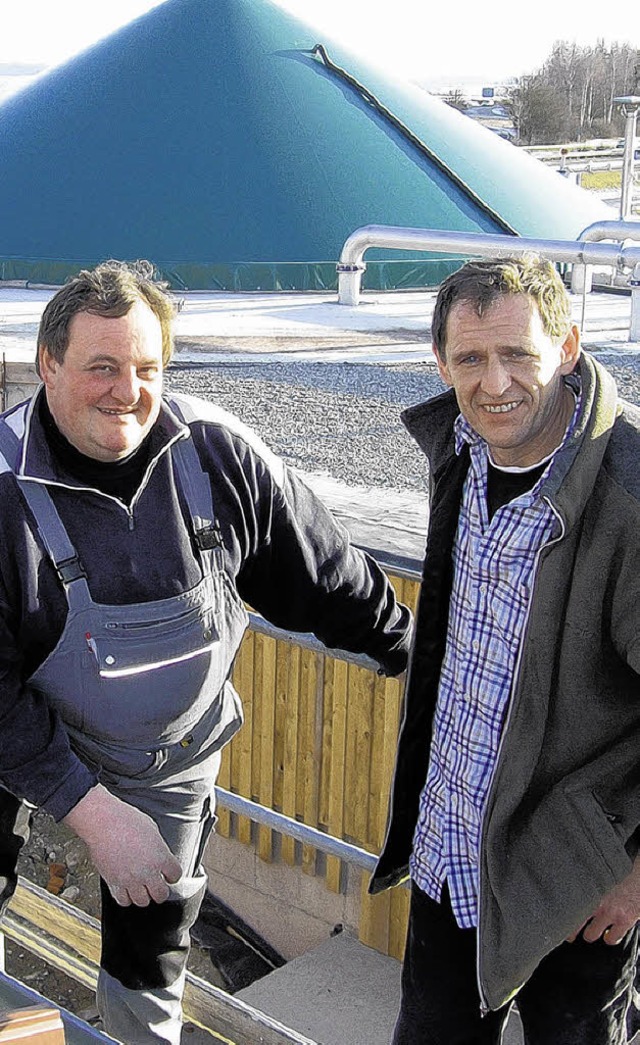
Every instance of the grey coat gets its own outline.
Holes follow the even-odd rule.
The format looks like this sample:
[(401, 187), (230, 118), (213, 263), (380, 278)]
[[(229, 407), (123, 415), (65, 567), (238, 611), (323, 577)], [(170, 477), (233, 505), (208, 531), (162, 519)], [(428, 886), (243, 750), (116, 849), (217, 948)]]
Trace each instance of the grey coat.
[[(484, 816), (480, 854), (478, 977), (482, 1004), (496, 1010), (529, 978), (539, 961), (588, 918), (606, 892), (628, 875), (640, 846), (640, 471), (640, 410), (618, 400), (613, 379), (592, 357), (582, 356), (579, 366), (582, 382), (582, 407), (574, 435), (560, 452), (542, 492), (561, 522), (561, 536), (544, 549), (538, 562), (532, 599), (513, 684), (510, 705)], [(375, 892), (406, 877), (421, 788), (425, 780), (432, 723), (445, 640), (452, 570), (451, 554), (469, 451), (455, 455), (452, 428), (459, 407), (450, 392), (404, 412), (405, 423), (429, 459), (432, 504), (427, 551), (386, 842), (370, 888)]]

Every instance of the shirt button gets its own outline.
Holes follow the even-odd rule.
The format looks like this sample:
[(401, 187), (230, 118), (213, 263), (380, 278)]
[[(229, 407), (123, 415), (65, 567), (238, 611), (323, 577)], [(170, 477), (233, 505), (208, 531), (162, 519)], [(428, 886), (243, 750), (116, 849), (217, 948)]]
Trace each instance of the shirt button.
[(472, 647), (475, 651), (479, 650), (480, 646), (480, 644), (479, 640), (475, 639), (472, 642)]

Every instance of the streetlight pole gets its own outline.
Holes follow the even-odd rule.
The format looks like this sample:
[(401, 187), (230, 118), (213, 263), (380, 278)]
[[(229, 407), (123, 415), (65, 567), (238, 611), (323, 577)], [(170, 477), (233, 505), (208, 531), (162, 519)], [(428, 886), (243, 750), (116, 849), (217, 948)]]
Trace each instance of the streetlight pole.
[(640, 96), (626, 96), (614, 98), (614, 103), (620, 107), (622, 115), (626, 117), (623, 161), (621, 185), (620, 216), (621, 221), (631, 220), (632, 214), (633, 182), (636, 123), (638, 112), (640, 108)]

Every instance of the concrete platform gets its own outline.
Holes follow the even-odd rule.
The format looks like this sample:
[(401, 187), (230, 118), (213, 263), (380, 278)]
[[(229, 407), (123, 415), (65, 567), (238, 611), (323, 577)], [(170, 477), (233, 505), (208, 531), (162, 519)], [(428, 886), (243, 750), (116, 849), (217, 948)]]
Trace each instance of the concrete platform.
[(340, 933), (312, 951), (296, 959), (238, 993), (239, 998), (322, 1045), (388, 1045), (398, 1011), (400, 992), (400, 963), (363, 945), (348, 933)]
[[(416, 361), (430, 356), (430, 325), (436, 291), (399, 291), (386, 293), (365, 293), (359, 306), (340, 306), (335, 294), (307, 293), (259, 293), (243, 294), (192, 292), (181, 295), (182, 307), (176, 322), (177, 348), (180, 358), (206, 362), (287, 359), (295, 360), (346, 359), (356, 362), (399, 362)], [(40, 315), (56, 288), (29, 288), (0, 284), (0, 352), (9, 360), (33, 361)], [(628, 343), (631, 295), (596, 292), (587, 295), (583, 338), (585, 346), (593, 350), (603, 349), (640, 350), (640, 343)], [(574, 294), (571, 299), (573, 319), (580, 323), (583, 298)]]
[[(320, 1045), (389, 1045), (399, 1005), (401, 965), (398, 961), (382, 955), (360, 943), (348, 933), (341, 933), (307, 954), (291, 962), (236, 994), (239, 998)], [(522, 1029), (517, 1013), (512, 1013), (503, 1034), (503, 1045), (522, 1045)]]

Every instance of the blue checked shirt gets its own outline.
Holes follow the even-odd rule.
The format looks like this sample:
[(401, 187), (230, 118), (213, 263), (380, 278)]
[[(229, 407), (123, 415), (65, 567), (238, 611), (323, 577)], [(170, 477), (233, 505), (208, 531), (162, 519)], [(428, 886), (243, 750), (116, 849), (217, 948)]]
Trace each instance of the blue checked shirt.
[[(553, 462), (553, 454), (534, 488), (499, 508), (489, 522), (487, 503), (487, 446), (460, 414), (455, 425), (456, 453), (460, 453), (465, 442), (469, 444), (471, 464), (465, 482), (453, 554), (454, 578), (449, 613), (446, 647), (442, 668), (426, 784), (422, 792), (410, 866), (411, 877), (422, 890), (439, 902), (443, 884), (447, 878), (453, 913), (461, 929), (477, 926), (477, 888), (478, 854), (482, 816), (496, 760), (529, 607), (537, 557), (541, 548), (556, 536), (560, 525), (548, 504), (538, 494)], [(567, 436), (575, 425), (576, 409)]]

